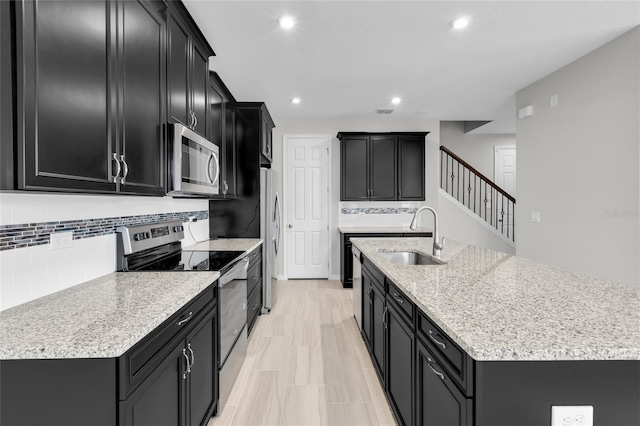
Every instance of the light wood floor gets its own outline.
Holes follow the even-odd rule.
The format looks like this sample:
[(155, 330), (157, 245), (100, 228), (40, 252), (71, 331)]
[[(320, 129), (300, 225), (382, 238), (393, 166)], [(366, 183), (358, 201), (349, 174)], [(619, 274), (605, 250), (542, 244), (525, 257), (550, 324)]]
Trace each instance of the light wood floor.
[(224, 410), (209, 422), (208, 426), (253, 425), (396, 425), (353, 317), (352, 304), (352, 289), (343, 289), (339, 281), (315, 280), (301, 281), (279, 281), (277, 302), (270, 314), (259, 316), (249, 338), (247, 357)]

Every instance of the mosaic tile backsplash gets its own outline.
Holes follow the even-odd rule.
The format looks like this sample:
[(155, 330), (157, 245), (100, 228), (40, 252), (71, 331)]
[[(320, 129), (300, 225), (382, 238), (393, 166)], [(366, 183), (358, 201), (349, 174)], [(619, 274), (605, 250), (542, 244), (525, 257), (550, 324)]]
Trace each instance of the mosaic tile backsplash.
[(29, 247), (48, 244), (50, 234), (54, 232), (73, 231), (73, 239), (76, 240), (111, 234), (115, 233), (117, 227), (172, 220), (181, 220), (186, 223), (190, 217), (195, 217), (199, 220), (208, 219), (208, 210), (183, 212), (153, 214), (118, 217), (48, 222), (16, 224), (0, 226), (0, 251)]
[(347, 215), (356, 214), (404, 214), (402, 213), (410, 214), (414, 214), (417, 210), (417, 208), (404, 208), (381, 207), (377, 208), (341, 208), (341, 214), (349, 214)]

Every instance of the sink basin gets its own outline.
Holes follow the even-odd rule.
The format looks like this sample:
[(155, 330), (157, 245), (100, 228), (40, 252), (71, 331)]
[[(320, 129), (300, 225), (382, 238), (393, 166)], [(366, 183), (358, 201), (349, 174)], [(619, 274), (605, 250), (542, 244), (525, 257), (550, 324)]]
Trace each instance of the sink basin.
[(434, 259), (430, 257), (425, 256), (415, 252), (406, 251), (394, 252), (388, 252), (379, 252), (379, 254), (386, 258), (390, 262), (394, 264), (407, 265), (441, 265), (443, 262)]

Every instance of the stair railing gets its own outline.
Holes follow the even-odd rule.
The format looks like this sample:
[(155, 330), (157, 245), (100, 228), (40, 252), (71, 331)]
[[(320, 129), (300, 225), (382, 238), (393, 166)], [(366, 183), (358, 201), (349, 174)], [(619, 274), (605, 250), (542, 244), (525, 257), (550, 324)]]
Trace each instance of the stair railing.
[(441, 170), (440, 183), (441, 188), (509, 239), (515, 243), (515, 207), (516, 199), (454, 153), (444, 146), (440, 146), (440, 166)]

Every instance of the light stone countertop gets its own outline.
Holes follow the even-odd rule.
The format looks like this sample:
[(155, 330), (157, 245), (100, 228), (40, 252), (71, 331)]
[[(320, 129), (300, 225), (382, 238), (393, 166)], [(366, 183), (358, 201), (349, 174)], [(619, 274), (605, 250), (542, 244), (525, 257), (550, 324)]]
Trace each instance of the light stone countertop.
[(372, 233), (370, 234), (378, 233), (418, 233), (433, 232), (433, 230), (429, 228), (423, 227), (419, 227), (415, 230), (412, 230), (407, 226), (403, 227), (339, 227), (339, 233)]
[(228, 239), (213, 239), (200, 242), (197, 243), (184, 248), (184, 250), (207, 251), (217, 250), (222, 251), (243, 251), (249, 253), (262, 244), (262, 240), (253, 238), (232, 238)]
[(108, 358), (119, 357), (219, 278), (219, 272), (116, 272), (0, 312), (0, 359)]
[(440, 258), (447, 263), (442, 265), (394, 265), (377, 252), (408, 250), (430, 255), (432, 248), (432, 238), (361, 239), (353, 238), (352, 242), (428, 316), (474, 359), (479, 361), (544, 360), (640, 360), (640, 289), (593, 277), (499, 252), (448, 240)]

